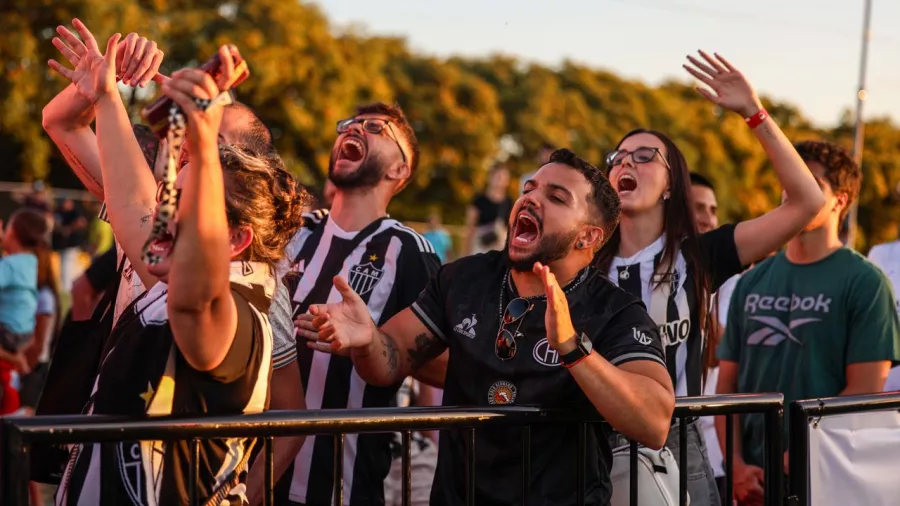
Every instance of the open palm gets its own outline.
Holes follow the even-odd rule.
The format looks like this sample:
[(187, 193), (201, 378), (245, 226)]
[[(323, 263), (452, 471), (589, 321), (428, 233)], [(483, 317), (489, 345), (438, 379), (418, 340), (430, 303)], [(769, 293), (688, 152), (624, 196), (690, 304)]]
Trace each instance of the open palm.
[(746, 118), (758, 112), (762, 107), (761, 103), (750, 83), (741, 72), (734, 67), (724, 58), (716, 53), (713, 57), (702, 51), (698, 51), (703, 61), (689, 55), (687, 58), (693, 66), (683, 65), (686, 71), (709, 87), (712, 91), (698, 86), (698, 91), (709, 100), (722, 107), (740, 114)]
[(69, 69), (53, 59), (48, 62), (50, 67), (69, 80), (75, 85), (77, 91), (91, 103), (96, 103), (99, 98), (116, 90), (116, 61), (117, 45), (121, 34), (115, 34), (109, 39), (105, 56), (101, 54), (95, 38), (83, 23), (76, 19), (72, 22), (84, 42), (78, 40), (73, 34), (63, 27), (59, 28), (59, 34), (65, 38), (68, 45), (64, 44), (58, 39), (54, 39), (54, 44), (73, 65), (75, 69)]
[(335, 276), (334, 285), (342, 297), (343, 301), (322, 305), (314, 305), (309, 308), (309, 312), (313, 315), (313, 325), (318, 331), (319, 341), (328, 343), (333, 351), (337, 351), (349, 348), (363, 347), (371, 343), (376, 329), (365, 303), (341, 276)]

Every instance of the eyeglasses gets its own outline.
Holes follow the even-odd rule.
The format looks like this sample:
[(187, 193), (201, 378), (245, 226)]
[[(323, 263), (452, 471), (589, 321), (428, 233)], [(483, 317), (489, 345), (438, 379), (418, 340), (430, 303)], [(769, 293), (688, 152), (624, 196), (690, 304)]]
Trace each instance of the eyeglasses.
[(657, 148), (653, 147), (639, 147), (633, 151), (621, 150), (614, 151), (608, 154), (606, 158), (606, 164), (610, 169), (623, 163), (625, 158), (630, 154), (634, 163), (647, 163), (653, 160), (655, 156), (659, 155), (665, 166), (670, 169), (668, 162), (662, 155), (661, 151)]
[[(512, 359), (516, 355), (517, 347), (516, 338), (522, 320), (527, 313), (532, 310), (534, 306), (530, 302), (523, 298), (517, 298), (510, 301), (506, 308), (495, 343), (495, 353), (498, 358), (503, 361)], [(517, 323), (515, 330), (510, 332), (506, 327), (515, 323)]]
[(408, 163), (405, 152), (392, 128), (390, 121), (378, 118), (356, 119), (358, 118), (349, 118), (337, 122), (337, 133), (342, 134), (347, 132), (353, 124), (359, 123), (364, 131), (371, 134), (378, 135), (382, 134), (386, 127), (389, 133), (386, 135), (393, 140), (397, 145), (404, 163)]

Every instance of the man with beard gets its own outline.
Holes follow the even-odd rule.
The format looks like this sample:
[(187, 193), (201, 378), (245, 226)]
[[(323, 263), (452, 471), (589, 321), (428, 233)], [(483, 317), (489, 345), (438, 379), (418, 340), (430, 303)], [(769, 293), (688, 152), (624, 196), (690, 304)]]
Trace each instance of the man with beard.
[[(332, 287), (336, 274), (348, 280), (347, 289), (353, 292), (367, 318), (381, 324), (412, 303), (441, 264), (431, 245), (417, 233), (386, 215), (389, 202), (411, 179), (418, 165), (419, 155), (415, 133), (399, 107), (376, 103), (360, 107), (354, 117), (339, 122), (329, 168), (329, 179), (335, 190), (330, 211), (322, 209), (306, 215), (304, 226), (288, 247), (288, 256), (294, 264), (286, 277), (299, 325), (308, 320), (307, 309), (313, 304), (337, 302), (345, 295)], [(404, 376), (376, 386), (367, 385), (354, 368), (350, 358), (329, 353), (327, 348), (298, 346), (298, 358), (308, 409), (355, 409), (369, 407), (387, 407), (393, 402)], [(344, 502), (356, 506), (384, 504), (383, 484), (391, 465), (391, 434), (346, 435), (343, 454)], [(311, 505), (331, 504), (334, 485), (334, 450), (332, 437), (308, 436), (296, 457), (292, 470), (286, 473), (276, 488), (277, 504), (286, 504), (288, 498), (292, 503)], [(281, 462), (276, 443), (276, 466)]]
[[(568, 410), (585, 419), (599, 414), (618, 431), (652, 448), (664, 446), (674, 406), (674, 395), (656, 325), (638, 300), (610, 283), (592, 264), (593, 255), (616, 228), (619, 209), (617, 193), (599, 170), (562, 148), (528, 182), (511, 215), (509, 237), (505, 250), (464, 258), (443, 267), (413, 304), (379, 328), (367, 315), (363, 301), (353, 293), (344, 277), (335, 277), (334, 288), (344, 300), (310, 307), (312, 320), (301, 325), (298, 335), (334, 350), (349, 349), (358, 373), (372, 384), (389, 385), (417, 371), (448, 348), (450, 356), (444, 384), (443, 405), (537, 404), (546, 408)], [(574, 423), (532, 426), (531, 430), (530, 503), (554, 506), (575, 504), (578, 479), (575, 469), (579, 431)], [(520, 427), (482, 428), (475, 432), (476, 504), (519, 504), (522, 500)], [(457, 505), (465, 502), (465, 445), (463, 433), (454, 429), (441, 435), (437, 470), (430, 503), (434, 505)], [(606, 505), (611, 495), (609, 476), (611, 454), (604, 428), (587, 434), (585, 453), (602, 457), (586, 461), (585, 485), (586, 505)]]

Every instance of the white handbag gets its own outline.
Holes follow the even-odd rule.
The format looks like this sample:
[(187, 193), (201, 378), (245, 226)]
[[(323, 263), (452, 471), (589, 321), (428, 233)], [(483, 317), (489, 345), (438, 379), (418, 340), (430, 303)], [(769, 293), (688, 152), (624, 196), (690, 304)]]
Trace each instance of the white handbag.
[[(613, 460), (611, 473), (612, 495), (609, 506), (679, 506), (679, 470), (676, 459), (669, 449), (653, 450), (638, 444), (637, 466), (638, 486), (638, 505), (630, 505), (630, 444), (613, 449)], [(691, 502), (689, 494), (686, 505), (690, 506)]]

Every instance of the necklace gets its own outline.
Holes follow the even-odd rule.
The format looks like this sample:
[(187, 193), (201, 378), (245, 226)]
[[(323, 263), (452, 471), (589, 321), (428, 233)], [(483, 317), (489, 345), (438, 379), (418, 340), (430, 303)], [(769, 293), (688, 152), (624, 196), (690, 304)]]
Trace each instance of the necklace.
[[(500, 288), (498, 309), (499, 325), (503, 325), (504, 309), (503, 304), (504, 296), (504, 292), (507, 286), (514, 292), (509, 269), (507, 269), (504, 275), (503, 281)], [(564, 293), (567, 295), (580, 285), (588, 276), (591, 271), (591, 267), (587, 266), (579, 272), (573, 280), (563, 288)], [(537, 295), (529, 297), (521, 297), (527, 300), (545, 300), (547, 295)]]

